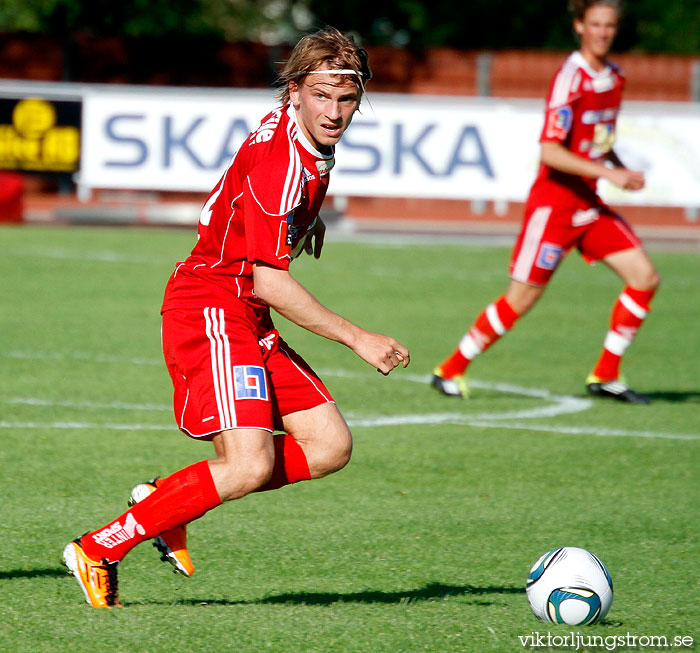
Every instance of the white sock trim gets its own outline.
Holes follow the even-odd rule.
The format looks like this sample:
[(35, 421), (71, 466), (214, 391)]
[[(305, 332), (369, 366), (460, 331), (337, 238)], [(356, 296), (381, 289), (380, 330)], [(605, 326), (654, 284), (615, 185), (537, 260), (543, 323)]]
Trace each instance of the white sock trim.
[(635, 316), (640, 319), (646, 318), (648, 312), (633, 300), (630, 296), (625, 293), (623, 293), (618, 297), (623, 306), (631, 313)]
[(506, 329), (501, 321), (496, 307), (494, 303), (492, 303), (487, 306), (485, 313), (488, 320), (490, 324), (493, 329), (499, 336), (503, 336), (506, 333)]
[(612, 330), (607, 333), (604, 342), (604, 348), (617, 356), (622, 356), (631, 343), (632, 341), (625, 338), (618, 333)]
[(462, 338), (459, 343), (459, 349), (462, 354), (466, 359), (471, 360), (481, 353), (482, 353), (482, 349), (478, 346), (475, 340), (467, 333)]

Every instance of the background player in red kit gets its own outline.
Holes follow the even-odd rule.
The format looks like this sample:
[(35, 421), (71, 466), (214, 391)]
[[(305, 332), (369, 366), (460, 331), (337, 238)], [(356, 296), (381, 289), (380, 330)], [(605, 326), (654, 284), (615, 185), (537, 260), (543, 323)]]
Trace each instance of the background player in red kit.
[(186, 548), (185, 525), (225, 501), (338, 471), (348, 463), (352, 446), (351, 433), (326, 387), (306, 362), (282, 340), (271, 319), (270, 308), (311, 332), (344, 344), (383, 374), (410, 361), (408, 350), (393, 338), (361, 329), (323, 306), (288, 273), (291, 259), (302, 250), (320, 257), (325, 229), (318, 215), (334, 162), (334, 147), (350, 123), (371, 73), (366, 51), (331, 27), (301, 39), (281, 73), (280, 107), (269, 113), (243, 144), (201, 211), (197, 243), (188, 259), (177, 266), (168, 283), (162, 308), (164, 356), (173, 382), (175, 415), (180, 429), (194, 438), (213, 441), (216, 459), (197, 463), (168, 476), (134, 487), (127, 513), (66, 545), (63, 558), (92, 607), (118, 606), (117, 565), (132, 548), (150, 537), (176, 570), (189, 576), (194, 570)]
[(606, 60), (616, 34), (621, 11), (621, 0), (575, 0), (570, 4), (574, 14), (574, 28), (580, 39), (581, 49), (571, 54), (557, 73), (550, 88), (541, 140), (541, 166), (526, 203), (524, 221), (510, 260), (510, 282), (505, 293), (485, 308), (461, 340), (457, 349), (435, 369), (432, 385), (446, 395), (466, 397), (468, 390), (464, 374), (471, 361), (511, 329), (518, 318), (528, 312), (542, 295), (552, 275), (567, 252), (576, 246), (588, 262), (602, 260), (623, 280), (624, 288), (613, 308), (609, 327), (599, 359), (586, 381), (587, 391), (594, 396), (609, 397), (632, 403), (649, 403), (647, 397), (630, 389), (620, 378), (621, 359), (647, 314), (651, 300), (659, 284), (659, 276), (637, 237), (623, 219), (602, 202), (596, 193), (596, 180), (602, 177), (624, 190), (639, 190), (645, 186), (643, 173), (626, 169), (612, 149), (616, 122), (625, 80), (619, 69)]

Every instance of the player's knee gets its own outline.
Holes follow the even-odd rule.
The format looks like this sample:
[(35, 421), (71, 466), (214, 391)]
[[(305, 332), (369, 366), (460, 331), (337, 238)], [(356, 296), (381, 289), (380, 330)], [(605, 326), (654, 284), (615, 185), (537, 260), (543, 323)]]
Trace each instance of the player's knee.
[(338, 471), (345, 467), (350, 460), (352, 452), (352, 439), (349, 429), (342, 433), (336, 433), (331, 437), (327, 438), (310, 452), (308, 459), (310, 472), (313, 478), (319, 478)]
[(243, 480), (250, 492), (259, 488), (269, 481), (273, 472), (273, 460), (265, 456), (261, 456), (249, 461), (243, 472)]
[(655, 291), (659, 286), (661, 281), (660, 276), (656, 270), (652, 267), (639, 273), (634, 281), (631, 285), (638, 290), (651, 291)]
[(329, 459), (331, 461), (332, 471), (338, 471), (347, 465), (350, 460), (352, 452), (352, 438), (348, 430), (347, 437), (337, 439), (331, 448)]
[(237, 460), (231, 464), (225, 463), (217, 466), (216, 483), (217, 489), (223, 501), (239, 498), (256, 490), (269, 481), (272, 475), (273, 467), (273, 461), (269, 456), (261, 455), (259, 456), (249, 456), (242, 460)]
[(647, 281), (649, 290), (657, 290), (661, 282), (660, 276), (656, 270), (652, 270), (649, 276)]

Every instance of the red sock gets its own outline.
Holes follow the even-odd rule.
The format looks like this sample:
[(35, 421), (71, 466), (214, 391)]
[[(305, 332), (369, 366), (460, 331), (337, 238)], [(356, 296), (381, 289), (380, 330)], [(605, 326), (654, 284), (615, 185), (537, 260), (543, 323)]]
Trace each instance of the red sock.
[(154, 537), (168, 530), (193, 521), (221, 503), (207, 461), (201, 461), (171, 475), (158, 484), (157, 490), (133, 506), (118, 518), (105, 526), (82, 537), (81, 542), (87, 556), (98, 561), (104, 557), (111, 561), (120, 560), (134, 547), (141, 542)]
[(485, 351), (501, 337), (510, 330), (519, 317), (507, 301), (503, 295), (482, 311), (467, 334), (461, 340), (458, 347), (439, 367), (441, 375), (445, 378), (451, 378), (455, 376), (464, 374), (468, 365), (476, 356)]
[(648, 314), (651, 300), (655, 293), (655, 289), (649, 290), (640, 290), (629, 287), (625, 287), (615, 303), (612, 311), (609, 330), (606, 336), (601, 354), (592, 374), (602, 381), (607, 381), (619, 378), (619, 370), (622, 358), (626, 350), (634, 339), (639, 328)]
[(294, 438), (287, 434), (274, 436), (275, 459), (272, 476), (268, 482), (257, 490), (259, 492), (277, 489), (285, 485), (311, 479), (308, 463), (302, 448)]

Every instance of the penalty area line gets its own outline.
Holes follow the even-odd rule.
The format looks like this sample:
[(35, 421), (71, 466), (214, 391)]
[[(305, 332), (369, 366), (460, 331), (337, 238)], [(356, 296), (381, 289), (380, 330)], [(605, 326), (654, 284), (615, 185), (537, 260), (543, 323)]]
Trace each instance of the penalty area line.
[[(535, 423), (521, 420), (549, 418), (586, 411), (595, 404), (591, 399), (551, 393), (545, 389), (523, 387), (505, 383), (484, 382), (473, 380), (469, 383), (474, 387), (543, 400), (545, 405), (526, 409), (485, 413), (451, 412), (391, 415), (370, 415), (349, 411), (345, 412), (349, 426), (357, 427), (375, 427), (413, 425), (435, 426), (443, 424), (520, 430), (601, 437), (634, 437), (694, 441), (700, 439), (700, 434), (694, 434), (630, 430), (592, 426), (575, 426)], [(102, 423), (75, 421), (16, 421), (0, 420), (0, 429), (76, 429), (150, 431), (176, 431), (177, 427), (173, 425), (146, 424)], [(170, 406), (163, 404), (146, 403), (70, 401), (55, 401), (32, 397), (16, 397), (3, 400), (6, 404), (22, 404), (36, 408), (59, 406), (65, 408), (129, 411), (170, 411)], [(48, 355), (37, 352), (14, 352), (0, 352), (9, 357), (45, 359), (94, 360), (102, 362), (126, 362), (151, 365), (157, 362), (153, 359), (134, 359), (106, 356), (89, 356), (81, 353)], [(369, 374), (339, 369), (325, 369), (320, 374), (343, 378), (366, 378)], [(399, 374), (389, 378), (401, 381), (428, 385), (430, 377), (425, 375)]]
[(634, 437), (654, 439), (664, 439), (692, 441), (700, 439), (700, 435), (696, 434), (670, 433), (647, 431), (635, 431), (620, 429), (610, 429), (594, 427), (581, 427), (546, 425), (509, 422), (502, 424), (491, 422), (477, 422), (470, 422), (471, 426), (490, 428), (505, 428), (521, 430), (531, 430), (561, 434), (582, 435), (588, 435), (598, 437)]
[(553, 433), (565, 435), (582, 435), (600, 437), (634, 437), (652, 439), (665, 439), (691, 441), (700, 439), (700, 434), (669, 433), (648, 431), (638, 431), (619, 429), (610, 429), (588, 426), (547, 425), (543, 424), (512, 421), (508, 419), (481, 419), (458, 413), (443, 413), (441, 414), (418, 414), (394, 416), (362, 416), (350, 417), (346, 420), (351, 427), (376, 427), (418, 425), (434, 426), (446, 424), (450, 425), (521, 430)]
[[(407, 414), (395, 416), (366, 416), (348, 413), (348, 422), (349, 426), (370, 427), (413, 425), (434, 425), (447, 424), (489, 428), (512, 429), (575, 435), (584, 435), (598, 437), (630, 437), (692, 441), (700, 439), (698, 434), (626, 430), (592, 426), (573, 426), (514, 421), (525, 419), (551, 417), (582, 412), (592, 408), (594, 404), (593, 399), (554, 394), (545, 389), (535, 388), (528, 388), (506, 383), (497, 383), (469, 380), (472, 387), (525, 396), (552, 402), (547, 405), (518, 411), (505, 411), (498, 413), (472, 414), (460, 412), (423, 414)], [(429, 384), (431, 377), (425, 375), (401, 374), (396, 379), (425, 385)], [(327, 376), (353, 377), (361, 375), (341, 370), (325, 370)]]

